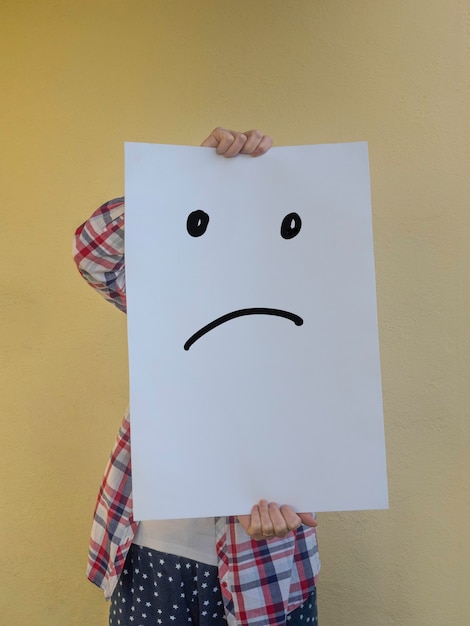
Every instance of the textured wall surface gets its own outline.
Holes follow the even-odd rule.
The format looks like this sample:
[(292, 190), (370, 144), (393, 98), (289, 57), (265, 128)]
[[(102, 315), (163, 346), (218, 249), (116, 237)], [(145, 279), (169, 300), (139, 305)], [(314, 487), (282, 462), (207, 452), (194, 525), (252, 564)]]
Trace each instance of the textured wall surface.
[(84, 579), (86, 549), (95, 493), (127, 399), (125, 319), (81, 282), (69, 258), (72, 232), (100, 202), (123, 193), (123, 141), (198, 144), (216, 124), (242, 129), (258, 127), (273, 135), (277, 145), (367, 140), (370, 150), (380, 330), (391, 510), (321, 515), (319, 532), (324, 566), (319, 590), (321, 626), (423, 626), (433, 624), (464, 626), (469, 623), (470, 546), (469, 377), (469, 155), (470, 137), (469, 50), (470, 4), (468, 0), (392, 1), (364, 0), (199, 0), (1, 0), (0, 11), (1, 245), (0, 368), (2, 453), (0, 459), (2, 506), (1, 526), (0, 621), (7, 626), (97, 626), (107, 623), (103, 596)]

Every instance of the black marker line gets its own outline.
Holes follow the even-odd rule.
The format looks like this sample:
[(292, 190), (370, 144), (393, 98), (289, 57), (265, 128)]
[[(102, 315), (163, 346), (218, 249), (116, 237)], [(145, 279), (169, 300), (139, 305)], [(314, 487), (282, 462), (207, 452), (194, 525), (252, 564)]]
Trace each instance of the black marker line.
[(224, 323), (232, 319), (243, 316), (260, 314), (265, 315), (273, 315), (283, 317), (294, 322), (296, 326), (301, 326), (303, 323), (303, 319), (297, 315), (280, 309), (264, 308), (246, 308), (223, 315), (205, 326), (191, 336), (184, 345), (184, 350), (188, 351), (193, 344), (200, 338), (211, 330)]

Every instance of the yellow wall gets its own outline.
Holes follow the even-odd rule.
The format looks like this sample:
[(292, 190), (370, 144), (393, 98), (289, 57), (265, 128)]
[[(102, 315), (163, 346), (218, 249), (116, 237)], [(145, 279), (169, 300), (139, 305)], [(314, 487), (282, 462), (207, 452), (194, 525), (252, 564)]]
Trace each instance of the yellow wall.
[(0, 7), (1, 284), (0, 327), (2, 334), (0, 392), (2, 397), (0, 622), (8, 626), (105, 625), (106, 607), (100, 593), (83, 578), (89, 527), (98, 484), (127, 399), (125, 319), (81, 282), (70, 260), (72, 230), (102, 201), (123, 193), (123, 141), (198, 144), (215, 124), (244, 129), (259, 127), (273, 135), (277, 144), (369, 140), (370, 148), (382, 361), (391, 504), (390, 511), (320, 515), (320, 538), (324, 566), (320, 589), (321, 626), (422, 626), (432, 624), (463, 626), (469, 623), (470, 510), (468, 396), (469, 300), (469, 48), (470, 4), (468, 0), (199, 0), (1, 0)]

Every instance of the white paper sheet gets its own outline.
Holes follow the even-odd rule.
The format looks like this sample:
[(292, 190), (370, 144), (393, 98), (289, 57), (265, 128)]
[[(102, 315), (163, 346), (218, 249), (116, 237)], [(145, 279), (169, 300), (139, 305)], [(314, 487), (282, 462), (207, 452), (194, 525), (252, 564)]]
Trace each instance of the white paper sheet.
[[(134, 513), (137, 520), (245, 514), (261, 498), (290, 504), (300, 512), (387, 508), (387, 491), (367, 144), (359, 143), (274, 148), (257, 160), (245, 155), (231, 160), (216, 156), (214, 149), (131, 143), (126, 144), (126, 264)], [(291, 238), (281, 237), (281, 225), (288, 214), (286, 232)]]

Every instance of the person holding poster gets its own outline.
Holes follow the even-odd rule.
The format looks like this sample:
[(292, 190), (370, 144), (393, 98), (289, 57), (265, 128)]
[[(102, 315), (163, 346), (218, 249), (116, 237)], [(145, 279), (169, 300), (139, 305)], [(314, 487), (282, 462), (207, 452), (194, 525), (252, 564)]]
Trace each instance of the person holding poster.
[[(104, 476), (96, 505), (90, 542), (87, 573), (89, 580), (101, 588), (111, 601), (109, 625), (150, 626), (188, 623), (203, 626), (271, 626), (317, 624), (316, 582), (320, 567), (316, 537), (316, 521), (311, 513), (297, 513), (289, 506), (263, 500), (253, 506), (251, 514), (235, 517), (203, 518), (136, 522), (133, 516), (130, 446), (130, 422), (128, 412), (124, 418)], [(76, 232), (74, 242), (74, 258), (80, 273), (88, 283), (122, 311), (126, 312), (124, 245), (124, 198), (119, 198), (103, 204)], [(242, 154), (260, 157), (273, 145), (271, 138), (255, 130), (242, 133), (217, 127), (203, 142), (202, 146), (211, 148), (227, 159)]]

